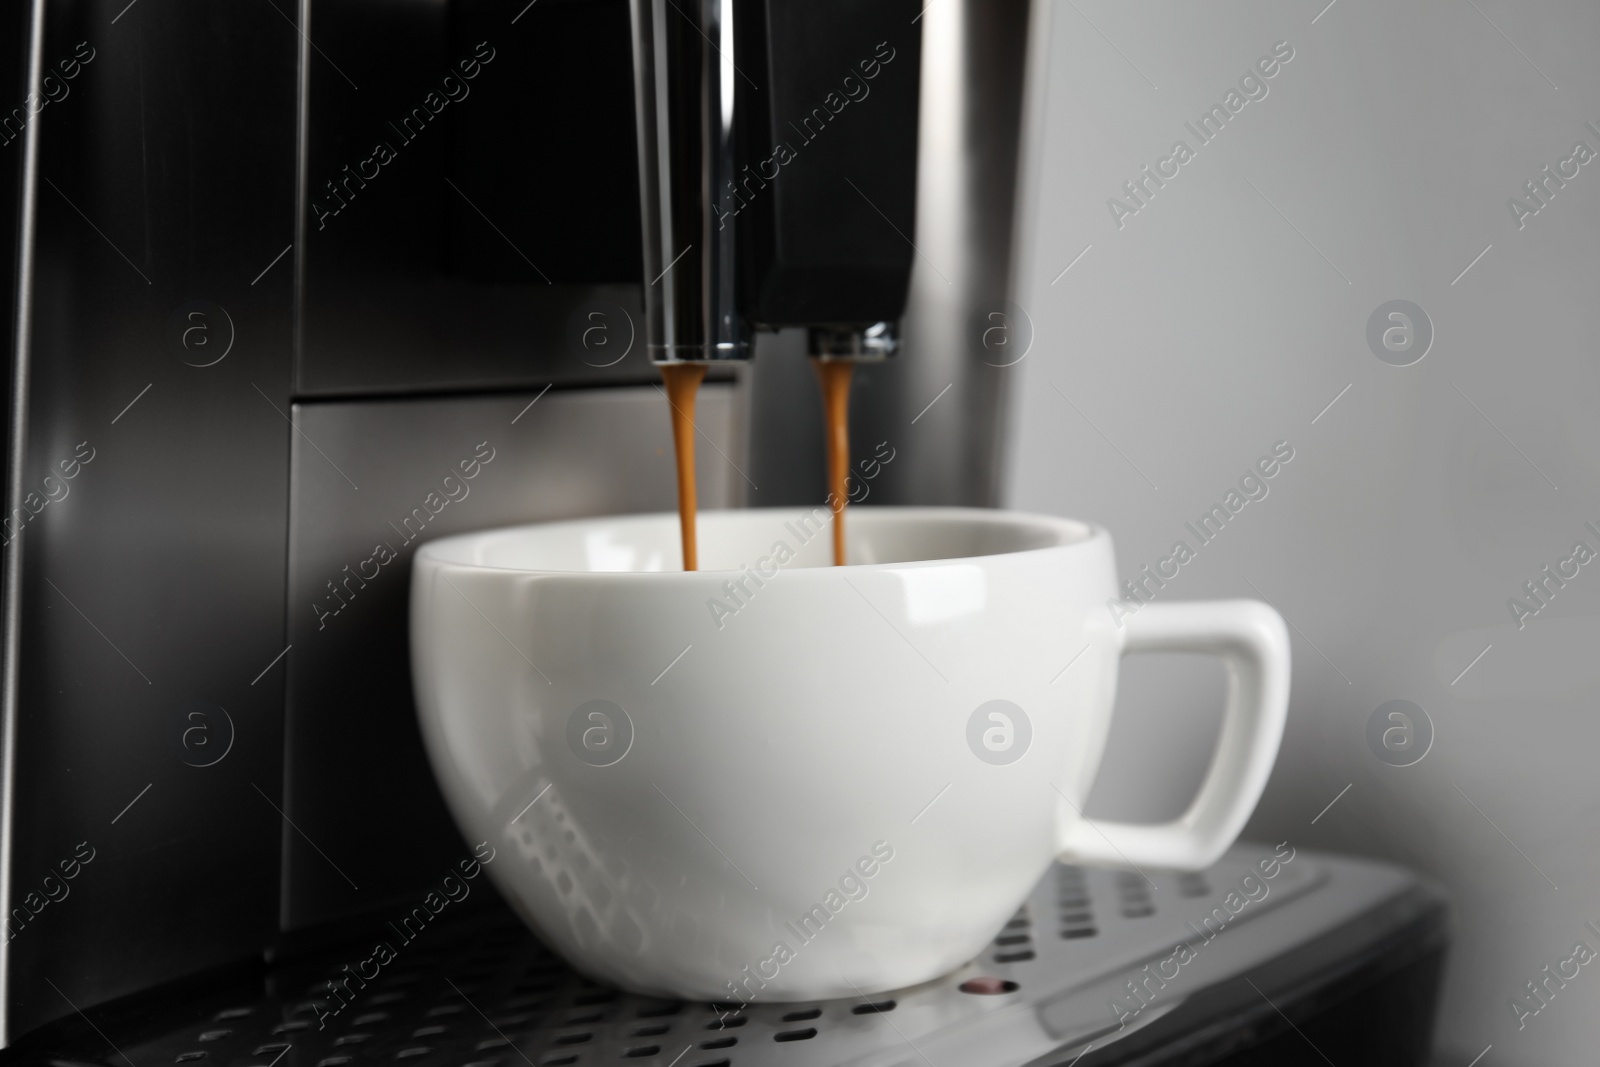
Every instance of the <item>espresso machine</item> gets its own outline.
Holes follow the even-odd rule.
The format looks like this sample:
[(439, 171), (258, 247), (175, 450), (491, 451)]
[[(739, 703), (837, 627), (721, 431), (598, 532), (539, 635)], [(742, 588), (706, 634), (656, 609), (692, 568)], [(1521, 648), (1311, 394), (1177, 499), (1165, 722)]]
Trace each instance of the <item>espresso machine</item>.
[(1205, 876), (1055, 869), (985, 955), (946, 980), (873, 1001), (751, 1007), (654, 1003), (589, 983), (539, 946), (481, 881), (335, 1027), (316, 1024), (353, 947), (406, 911), (472, 849), (445, 812), (418, 738), (406, 653), (407, 566), (419, 541), (480, 527), (672, 506), (673, 454), (657, 362), (707, 362), (696, 464), (703, 508), (821, 503), (824, 428), (807, 357), (858, 360), (850, 431), (860, 454), (894, 455), (861, 484), (873, 503), (997, 504), (1007, 366), (1027, 354), (1029, 325), (1007, 297), (1038, 55), (1029, 48), (1050, 5), (1016, 0), (464, 0), (258, 0), (27, 0), (5, 10), (0, 127), (10, 322), (0, 753), (0, 1058), (22, 1063), (443, 1064), (1018, 1063), (1299, 1062), (1301, 1037), (1368, 1062), (1421, 1063), (1446, 926), (1438, 893), (1391, 867), (1303, 853), (1179, 982), (1149, 970), (1272, 850), (1243, 844)]

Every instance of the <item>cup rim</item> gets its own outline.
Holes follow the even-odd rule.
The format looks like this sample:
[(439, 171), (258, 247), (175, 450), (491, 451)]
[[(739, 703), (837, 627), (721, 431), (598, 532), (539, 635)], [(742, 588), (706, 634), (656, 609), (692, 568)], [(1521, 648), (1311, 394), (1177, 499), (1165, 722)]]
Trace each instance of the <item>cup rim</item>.
[[(1085, 552), (1109, 538), (1109, 532), (1100, 524), (1039, 513), (993, 508), (936, 506), (850, 505), (847, 514), (856, 521), (875, 522), (886, 516), (932, 522), (980, 522), (1045, 529), (1058, 538), (1056, 543), (1010, 551), (922, 560), (892, 561), (797, 568), (787, 573), (839, 574), (892, 568), (932, 567), (1034, 556), (1045, 553)], [(744, 572), (738, 568), (637, 571), (606, 571), (506, 566), (453, 558), (448, 553), (485, 538), (509, 536), (517, 532), (614, 524), (678, 523), (677, 512), (612, 514), (546, 522), (512, 524), (441, 537), (418, 545), (413, 566), (427, 562), (473, 572), (561, 577), (584, 580), (639, 581), (646, 579), (686, 582), (715, 576), (719, 581)], [(700, 521), (767, 515), (789, 517), (811, 513), (801, 505), (788, 507), (704, 509), (697, 514)]]

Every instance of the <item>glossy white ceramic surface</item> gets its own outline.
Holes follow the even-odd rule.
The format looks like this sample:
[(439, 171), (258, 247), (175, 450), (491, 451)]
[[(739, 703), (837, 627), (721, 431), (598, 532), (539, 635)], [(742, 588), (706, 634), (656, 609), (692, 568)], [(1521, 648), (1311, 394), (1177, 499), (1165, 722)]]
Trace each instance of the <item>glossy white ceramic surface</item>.
[[(827, 510), (704, 512), (699, 523), (703, 571), (680, 572), (676, 515), (633, 516), (504, 529), (438, 540), (418, 550), (411, 593), (412, 668), (424, 735), (444, 793), (469, 840), (490, 840), (501, 853), (489, 873), (544, 939), (587, 973), (636, 991), (711, 1000), (794, 1000), (875, 992), (921, 982), (962, 965), (993, 937), (1058, 853), (1093, 863), (1204, 867), (1231, 843), (1260, 793), (1281, 736), (1288, 686), (1288, 639), (1272, 609), (1250, 601), (1150, 605), (1128, 617), (1107, 609), (1117, 598), (1111, 540), (1105, 530), (1069, 520), (980, 510), (857, 508), (848, 512), (850, 567), (831, 568)], [(1146, 648), (1212, 652), (1229, 661), (1233, 692), (1213, 770), (1187, 814), (1164, 827), (1090, 823), (1078, 816), (1105, 744), (1121, 654)]]

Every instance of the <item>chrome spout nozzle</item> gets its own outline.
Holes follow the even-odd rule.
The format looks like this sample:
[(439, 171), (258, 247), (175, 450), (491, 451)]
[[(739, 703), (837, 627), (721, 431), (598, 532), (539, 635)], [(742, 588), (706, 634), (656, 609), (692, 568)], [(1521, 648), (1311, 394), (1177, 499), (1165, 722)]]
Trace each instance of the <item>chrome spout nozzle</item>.
[(733, 0), (631, 0), (643, 244), (644, 297), (648, 351), (653, 362), (703, 362), (750, 358), (749, 330), (738, 308), (733, 190), (736, 127), (741, 123), (737, 105)]
[(808, 329), (808, 353), (811, 357), (826, 360), (878, 361), (893, 355), (899, 348), (898, 327), (896, 323), (885, 321), (863, 326), (815, 326)]

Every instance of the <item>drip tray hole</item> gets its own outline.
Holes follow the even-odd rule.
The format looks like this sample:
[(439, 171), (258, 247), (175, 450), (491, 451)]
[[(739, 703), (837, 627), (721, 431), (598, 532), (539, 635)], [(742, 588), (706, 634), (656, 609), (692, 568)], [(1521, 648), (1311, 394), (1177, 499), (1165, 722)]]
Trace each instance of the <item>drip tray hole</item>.
[(958, 987), (962, 992), (979, 995), (997, 995), (1015, 992), (1019, 987), (1016, 982), (991, 976), (981, 976), (966, 980)]

